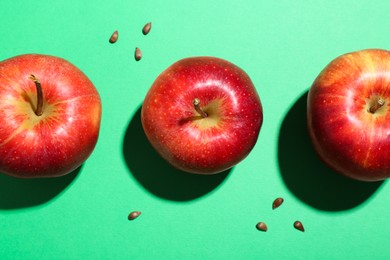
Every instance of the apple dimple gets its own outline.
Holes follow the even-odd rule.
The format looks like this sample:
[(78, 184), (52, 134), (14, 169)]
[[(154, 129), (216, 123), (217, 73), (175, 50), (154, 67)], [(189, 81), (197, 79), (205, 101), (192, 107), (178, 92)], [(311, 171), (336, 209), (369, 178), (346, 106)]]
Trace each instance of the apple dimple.
[(387, 105), (388, 103), (385, 98), (375, 95), (367, 99), (366, 100), (366, 111), (374, 116), (385, 116), (387, 112)]
[(203, 111), (207, 114), (206, 118), (199, 115), (191, 117), (193, 119), (189, 121), (189, 122), (198, 127), (199, 127), (200, 130), (204, 130), (213, 127), (221, 127), (221, 125), (220, 124), (223, 116), (222, 114), (221, 107), (223, 107), (223, 100), (214, 100), (203, 106)]

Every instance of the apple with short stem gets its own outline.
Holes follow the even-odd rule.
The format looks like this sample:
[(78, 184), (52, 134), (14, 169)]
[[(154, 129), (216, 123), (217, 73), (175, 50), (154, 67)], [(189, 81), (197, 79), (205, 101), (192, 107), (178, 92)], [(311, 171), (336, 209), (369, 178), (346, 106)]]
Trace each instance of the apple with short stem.
[(177, 61), (160, 74), (154, 82), (147, 94), (142, 106), (141, 117), (143, 127), (146, 135), (152, 145), (159, 154), (174, 167), (186, 172), (201, 174), (214, 174), (229, 169), (244, 159), (250, 152), (256, 143), (263, 120), (262, 107), (259, 96), (249, 76), (239, 67), (223, 59), (212, 57), (191, 57)]
[(390, 51), (378, 49), (367, 49), (341, 55), (332, 61), (325, 67), (315, 80), (309, 91), (307, 112), (308, 128), (313, 145), (319, 156), (325, 163), (338, 172), (351, 178), (364, 181), (379, 181), (390, 177)]
[(25, 54), (10, 58), (0, 62), (0, 109), (1, 113), (0, 122), (0, 172), (9, 175), (22, 178), (51, 177), (66, 175), (78, 167), (90, 156), (96, 145), (99, 133), (101, 117), (101, 100), (97, 90), (85, 74), (71, 63), (59, 57), (37, 54)]

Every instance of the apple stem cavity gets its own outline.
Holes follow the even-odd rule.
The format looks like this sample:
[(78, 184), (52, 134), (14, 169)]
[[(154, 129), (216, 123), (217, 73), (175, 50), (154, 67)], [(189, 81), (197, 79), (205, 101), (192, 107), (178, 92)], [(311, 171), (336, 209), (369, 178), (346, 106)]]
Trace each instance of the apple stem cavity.
[(380, 108), (385, 104), (385, 103), (384, 99), (380, 98), (378, 98), (374, 104), (369, 108), (369, 112), (373, 114)]
[(209, 115), (206, 112), (201, 109), (200, 104), (201, 103), (199, 99), (197, 98), (196, 97), (193, 101), (193, 104), (196, 111), (204, 118), (205, 118)]
[(39, 80), (35, 75), (31, 74), (29, 78), (30, 79), (35, 83), (37, 94), (37, 105), (35, 110), (35, 114), (38, 116), (41, 116), (43, 113), (43, 96), (41, 84)]

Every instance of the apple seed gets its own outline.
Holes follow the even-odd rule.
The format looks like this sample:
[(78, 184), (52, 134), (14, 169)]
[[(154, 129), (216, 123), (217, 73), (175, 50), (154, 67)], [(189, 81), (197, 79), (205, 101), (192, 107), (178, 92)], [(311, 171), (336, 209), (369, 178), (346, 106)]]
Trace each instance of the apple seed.
[(279, 207), (284, 201), (284, 199), (280, 197), (278, 198), (276, 198), (273, 203), (272, 205), (272, 209), (275, 209)]
[(260, 231), (266, 232), (268, 230), (267, 225), (263, 222), (259, 222), (258, 224), (257, 222), (256, 228)]
[(294, 224), (294, 228), (295, 228), (300, 231), (304, 232), (305, 230), (301, 222), (299, 221), (295, 221)]
[(145, 25), (142, 30), (143, 34), (146, 35), (150, 32), (151, 28), (151, 24), (152, 25), (150, 21), (149, 23), (145, 24)]
[(115, 31), (114, 32), (111, 36), (109, 40), (110, 43), (115, 43), (118, 39), (118, 31), (117, 30)]
[(137, 61), (141, 60), (142, 56), (142, 54), (141, 50), (137, 47), (135, 50), (135, 60)]
[(128, 220), (132, 220), (136, 219), (140, 214), (141, 216), (141, 212), (139, 211), (135, 211), (131, 212), (128, 216)]

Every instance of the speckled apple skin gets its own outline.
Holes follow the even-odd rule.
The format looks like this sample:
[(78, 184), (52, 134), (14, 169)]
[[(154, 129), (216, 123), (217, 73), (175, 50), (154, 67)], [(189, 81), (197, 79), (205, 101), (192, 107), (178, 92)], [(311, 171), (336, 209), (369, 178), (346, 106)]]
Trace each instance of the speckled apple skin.
[[(176, 168), (186, 172), (202, 174), (214, 174), (229, 169), (241, 161), (250, 153), (257, 141), (263, 119), (262, 107), (259, 96), (249, 76), (240, 68), (225, 60), (213, 57), (191, 57), (180, 60), (169, 67), (158, 76), (148, 92), (144, 100), (141, 113), (142, 124), (147, 137), (152, 145), (160, 155)], [(203, 119), (192, 104), (195, 97), (201, 101), (200, 107), (209, 115)]]
[[(53, 177), (65, 175), (78, 167), (90, 156), (96, 144), (99, 133), (102, 106), (98, 92), (92, 83), (84, 73), (66, 60), (54, 56), (35, 54), (24, 54), (0, 62), (0, 172), (9, 175), (22, 178)], [(37, 116), (34, 111), (37, 101), (36, 88), (35, 83), (29, 78), (32, 73), (41, 83), (44, 101), (42, 116)]]
[[(313, 145), (319, 156), (325, 163), (338, 172), (351, 178), (364, 181), (379, 181), (390, 177), (390, 112), (389, 108), (390, 100), (390, 52), (386, 50), (374, 49), (367, 49), (341, 55), (327, 65), (315, 80), (309, 91), (307, 115), (308, 128)], [(382, 98), (386, 102), (374, 113), (369, 112), (370, 107), (378, 98)], [(315, 174), (315, 168), (312, 173)]]

